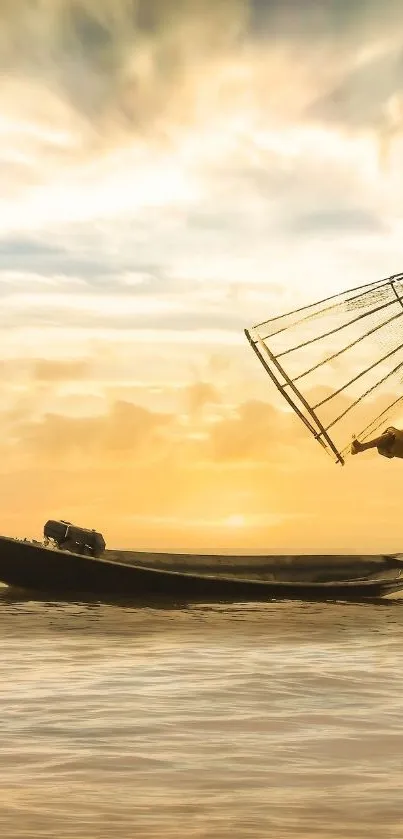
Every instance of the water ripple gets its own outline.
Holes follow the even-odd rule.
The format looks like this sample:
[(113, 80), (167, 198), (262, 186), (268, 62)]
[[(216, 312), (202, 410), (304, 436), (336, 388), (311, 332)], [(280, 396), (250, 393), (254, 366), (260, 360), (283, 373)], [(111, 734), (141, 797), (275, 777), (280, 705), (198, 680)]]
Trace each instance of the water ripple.
[(263, 837), (320, 839), (402, 837), (401, 758), (403, 747), (403, 601), (368, 604), (275, 602), (265, 605), (201, 606), (176, 609), (26, 600), (4, 591), (0, 594), (1, 669), (0, 692), (0, 824), (7, 839), (81, 839), (132, 838), (219, 839)]

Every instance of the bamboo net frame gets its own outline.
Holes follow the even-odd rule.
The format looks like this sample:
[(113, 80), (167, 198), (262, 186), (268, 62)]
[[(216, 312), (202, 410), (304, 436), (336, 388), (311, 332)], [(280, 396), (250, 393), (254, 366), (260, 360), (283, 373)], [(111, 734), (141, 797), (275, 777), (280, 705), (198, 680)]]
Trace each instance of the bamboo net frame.
[(397, 274), (382, 280), (357, 287), (264, 321), (244, 331), (249, 342), (273, 383), (284, 399), (288, 408), (293, 410), (312, 435), (334, 459), (336, 463), (344, 464), (349, 451), (353, 433), (363, 440), (367, 439), (397, 411), (403, 399), (403, 274)]

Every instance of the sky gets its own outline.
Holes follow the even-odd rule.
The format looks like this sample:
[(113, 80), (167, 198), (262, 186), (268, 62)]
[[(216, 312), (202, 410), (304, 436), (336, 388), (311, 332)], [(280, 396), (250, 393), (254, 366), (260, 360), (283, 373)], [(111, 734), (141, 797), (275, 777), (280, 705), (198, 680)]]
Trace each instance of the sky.
[(403, 7), (395, 0), (227, 0), (2, 0), (0, 11), (0, 392), (0, 489), (4, 535), (39, 537), (46, 519), (59, 517), (103, 531), (108, 546), (146, 550), (266, 552), (399, 551), (402, 547), (399, 509), (403, 475), (401, 464), (368, 454), (337, 468), (282, 407), (243, 335), (244, 327), (343, 289), (402, 271), (403, 193)]

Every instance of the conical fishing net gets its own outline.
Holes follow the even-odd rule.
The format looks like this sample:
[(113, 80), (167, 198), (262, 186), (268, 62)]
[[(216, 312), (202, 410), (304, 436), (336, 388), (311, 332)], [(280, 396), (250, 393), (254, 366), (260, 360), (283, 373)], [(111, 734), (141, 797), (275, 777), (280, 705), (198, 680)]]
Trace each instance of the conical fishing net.
[(347, 291), (305, 307), (260, 323), (245, 332), (252, 346), (273, 382), (289, 405), (314, 436), (337, 462), (344, 463), (354, 434), (361, 440), (369, 439), (376, 431), (387, 426), (403, 399), (403, 273), (392, 277)]

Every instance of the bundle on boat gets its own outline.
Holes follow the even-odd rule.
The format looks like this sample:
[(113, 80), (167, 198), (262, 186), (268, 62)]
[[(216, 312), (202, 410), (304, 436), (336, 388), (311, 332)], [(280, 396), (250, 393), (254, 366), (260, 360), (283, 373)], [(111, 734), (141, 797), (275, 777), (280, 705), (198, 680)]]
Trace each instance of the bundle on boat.
[(274, 317), (245, 330), (248, 339), (271, 379), (286, 401), (315, 438), (338, 463), (344, 464), (354, 433), (362, 440), (368, 439), (374, 432), (388, 424), (402, 403), (403, 348), (403, 273), (337, 294), (288, 313)]

